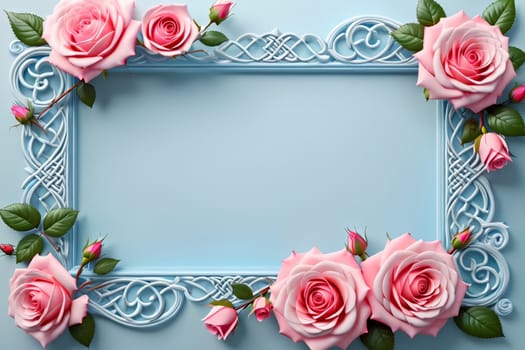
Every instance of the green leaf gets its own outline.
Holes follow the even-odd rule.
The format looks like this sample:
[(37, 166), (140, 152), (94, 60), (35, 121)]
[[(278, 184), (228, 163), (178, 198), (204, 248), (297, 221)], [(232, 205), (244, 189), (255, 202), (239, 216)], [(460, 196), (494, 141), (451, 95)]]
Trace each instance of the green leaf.
[(253, 293), (251, 289), (248, 285), (244, 284), (232, 283), (233, 294), (238, 298), (241, 299), (246, 300), (251, 299), (254, 297)]
[(44, 243), (42, 237), (38, 235), (34, 234), (30, 234), (21, 239), (18, 244), (16, 248), (16, 262), (18, 263), (22, 262), (29, 261), (37, 254), (39, 254), (42, 252)]
[(424, 88), (423, 91), (424, 96), (427, 102), (430, 98), (430, 91), (426, 88)]
[(519, 112), (512, 108), (507, 106), (499, 105), (488, 109), (488, 124), (491, 129), (496, 132), (503, 135), (508, 136), (525, 136), (525, 124), (523, 119)]
[(367, 323), (368, 333), (362, 334), (359, 338), (368, 350), (394, 350), (394, 335), (391, 329), (387, 326), (379, 322), (369, 319)]
[(468, 308), (461, 308), (458, 316), (454, 318), (456, 325), (464, 332), (475, 337), (482, 338), (491, 338), (502, 337), (504, 336), (499, 318), (495, 312), (489, 308), (481, 306), (475, 306)]
[(103, 275), (107, 274), (114, 270), (116, 266), (119, 262), (120, 260), (115, 259), (111, 258), (102, 258), (96, 263), (94, 267), (94, 271), (96, 274)]
[(462, 145), (473, 141), (480, 135), (482, 134), (478, 121), (474, 119), (469, 119), (464, 123), (463, 132), (461, 137), (461, 141)]
[(78, 211), (72, 209), (66, 208), (62, 208), (58, 209), (54, 209), (48, 212), (44, 218), (43, 223), (44, 233), (49, 236), (54, 237), (60, 237), (66, 234), (73, 226), (76, 220), (78, 215)]
[(489, 24), (499, 26), (502, 33), (506, 33), (512, 26), (515, 20), (516, 14), (515, 0), (497, 0), (492, 3), (483, 11), (482, 16)]
[(474, 143), (474, 148), (476, 153), (480, 152), (479, 151), (480, 143), (483, 135), (479, 135), (479, 136), (475, 138)]
[(201, 36), (200, 41), (204, 44), (208, 46), (217, 46), (227, 41), (228, 41), (228, 37), (221, 32), (215, 31), (207, 31)]
[(69, 331), (72, 336), (76, 341), (85, 346), (89, 347), (94, 336), (95, 330), (95, 323), (94, 319), (91, 314), (87, 313), (81, 324), (75, 325), (69, 327)]
[(17, 231), (27, 231), (38, 228), (40, 224), (41, 216), (38, 210), (34, 207), (28, 204), (19, 203), (10, 205), (0, 210), (0, 216), (6, 225), (13, 229)]
[(520, 49), (516, 47), (510, 46), (509, 49), (510, 59), (512, 63), (515, 70), (518, 70), (523, 63), (525, 63), (525, 52)]
[(229, 300), (223, 299), (219, 299), (221, 300), (215, 300), (211, 302), (210, 303), (211, 306), (223, 306), (231, 308), (234, 308), (234, 306)]
[(77, 94), (79, 97), (80, 101), (86, 105), (91, 108), (94, 104), (96, 99), (96, 92), (95, 88), (92, 84), (88, 83), (82, 82), (78, 87), (76, 90)]
[(42, 38), (43, 26), (43, 18), (33, 14), (27, 13), (18, 13), (5, 11), (14, 34), (21, 41), (25, 44), (29, 46), (39, 46), (46, 45), (46, 41)]
[(417, 16), (418, 22), (424, 26), (431, 26), (438, 23), (441, 18), (446, 17), (446, 14), (444, 10), (436, 1), (432, 0), (419, 0), (417, 7)]
[(422, 50), (423, 46), (424, 28), (422, 24), (416, 23), (409, 23), (401, 26), (396, 30), (391, 33), (394, 39), (403, 47), (408, 50), (415, 52)]

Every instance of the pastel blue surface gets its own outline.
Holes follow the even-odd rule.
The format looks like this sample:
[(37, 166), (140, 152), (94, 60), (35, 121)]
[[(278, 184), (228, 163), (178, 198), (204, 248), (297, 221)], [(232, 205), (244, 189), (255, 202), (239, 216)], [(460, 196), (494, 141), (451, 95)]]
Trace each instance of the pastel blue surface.
[[(82, 215), (79, 228), (82, 238), (109, 234), (108, 247), (130, 269), (167, 267), (174, 271), (215, 269), (276, 270), (280, 261), (293, 249), (304, 250), (315, 244), (326, 251), (340, 248), (345, 239), (343, 226), (367, 227), (374, 236), (372, 249), (381, 249), (384, 231), (395, 235), (408, 230), (425, 239), (435, 238), (438, 221), (436, 203), (437, 184), (435, 103), (425, 103), (414, 85), (415, 76), (349, 75), (308, 76), (283, 74), (177, 74), (162, 76), (123, 72), (111, 75), (109, 81), (96, 80), (99, 98), (93, 112), (81, 107), (78, 129), (78, 202)], [(219, 342), (205, 331), (200, 321), (208, 308), (188, 302), (182, 314), (164, 327), (139, 331), (118, 326), (104, 319), (97, 319), (98, 330), (92, 349), (192, 348), (213, 349), (305, 349), (278, 335), (275, 321), (260, 324), (244, 317), (239, 331), (227, 343)], [(271, 0), (263, 4), (243, 1), (234, 8), (237, 15), (223, 26), (231, 34), (268, 31), (274, 28), (301, 33), (327, 34), (340, 21), (357, 15), (379, 14), (405, 22), (414, 20), (415, 1), (360, 3), (351, 1), (307, 2)], [(525, 223), (522, 217), (525, 163), (519, 157), (506, 170), (490, 175), (498, 205), (498, 217), (511, 227), (511, 246), (505, 249), (514, 277), (520, 274), (519, 256), (525, 251), (525, 239), (518, 235)], [(450, 325), (436, 339), (423, 336), (411, 341), (399, 334), (397, 348), (517, 349), (524, 319), (520, 312), (525, 285), (514, 278), (508, 294), (515, 302), (515, 314), (504, 320), (505, 340), (481, 341), (468, 338)], [(3, 205), (19, 200), (24, 174), (18, 129), (9, 130), (12, 120), (8, 112), (11, 94), (6, 79), (0, 86), (5, 114), (0, 140), (3, 147), (0, 185)], [(40, 348), (32, 338), (23, 335), (4, 312), (0, 319), (0, 345), (25, 349)], [(21, 1), (8, 10), (50, 13), (55, 1)], [(486, 3), (471, 4), (466, 1), (441, 1), (449, 15), (463, 7), (471, 14), (479, 13)], [(203, 0), (188, 3), (195, 16), (204, 20), (209, 3)], [(66, 334), (49, 348), (79, 348)], [(0, 53), (3, 64), (0, 75), (7, 77), (12, 59), (5, 49)], [(521, 20), (511, 33), (515, 45), (524, 47)], [(12, 36), (5, 20), (0, 27), (2, 45), (6, 48)], [(0, 268), (6, 282), (14, 267), (12, 261), (3, 258)], [(525, 154), (524, 140), (511, 140), (511, 149), (516, 155)], [(155, 1), (138, 1), (136, 13), (141, 14)], [(144, 214), (158, 223), (152, 228), (137, 218)], [(3, 236), (14, 241), (17, 236), (2, 225)], [(5, 282), (0, 289), (4, 301), (9, 291)], [(365, 131), (375, 129), (372, 140)], [(519, 3), (517, 13), (523, 13), (524, 5)], [(363, 348), (357, 343), (351, 349)]]

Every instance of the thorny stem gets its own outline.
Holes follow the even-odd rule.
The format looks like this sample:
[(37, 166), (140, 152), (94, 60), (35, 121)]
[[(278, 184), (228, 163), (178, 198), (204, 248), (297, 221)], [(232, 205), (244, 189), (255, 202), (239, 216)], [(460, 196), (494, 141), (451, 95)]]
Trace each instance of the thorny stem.
[(53, 99), (51, 103), (41, 112), (38, 114), (37, 119), (39, 119), (61, 100), (71, 92), (78, 87), (83, 83), (83, 80), (79, 80), (67, 90), (55, 99)]

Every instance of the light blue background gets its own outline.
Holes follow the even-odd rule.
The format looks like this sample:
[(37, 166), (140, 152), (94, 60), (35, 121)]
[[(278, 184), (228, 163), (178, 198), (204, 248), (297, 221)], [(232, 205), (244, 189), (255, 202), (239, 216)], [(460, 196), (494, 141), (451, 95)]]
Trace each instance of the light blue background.
[[(323, 214), (333, 227), (320, 226), (311, 229), (309, 217), (316, 207), (303, 208), (307, 214), (296, 213), (299, 223), (291, 228), (306, 233), (301, 241), (288, 241), (278, 235), (261, 238), (265, 223), (259, 215), (260, 223), (255, 229), (257, 233), (231, 247), (222, 247), (219, 253), (213, 251), (222, 234), (210, 238), (210, 244), (204, 244), (195, 251), (182, 248), (175, 255), (173, 267), (186, 262), (185, 268), (201, 264), (201, 259), (190, 260), (199, 255), (221, 257), (219, 267), (237, 267), (241, 264), (274, 267), (293, 249), (304, 250), (315, 244), (326, 250), (339, 249), (344, 240), (343, 225), (367, 226), (382, 233), (389, 222), (400, 226), (387, 229), (394, 234), (406, 230), (425, 230), (435, 218), (435, 208), (421, 211), (420, 202), (425, 198), (434, 206), (435, 164), (428, 158), (433, 156), (434, 139), (434, 103), (425, 104), (420, 96), (420, 90), (414, 86), (416, 76), (403, 76), (395, 81), (380, 81), (377, 76), (365, 77), (353, 77), (331, 76), (319, 79), (319, 84), (334, 90), (330, 94), (336, 102), (321, 104), (323, 112), (338, 109), (333, 104), (344, 103), (354, 112), (373, 106), (375, 114), (385, 117), (381, 121), (388, 124), (391, 139), (361, 147), (374, 149), (381, 162), (375, 163), (372, 159), (360, 156), (358, 152), (351, 154), (352, 159), (360, 159), (355, 165), (357, 180), (372, 168), (371, 177), (381, 180), (379, 171), (393, 167), (397, 178), (402, 179), (395, 163), (398, 155), (403, 164), (412, 157), (415, 161), (405, 168), (407, 172), (421, 174), (415, 184), (397, 182), (396, 189), (392, 190), (396, 197), (408, 190), (423, 197), (408, 203), (401, 211), (398, 203), (392, 204), (392, 213), (375, 221), (373, 210), (377, 205), (372, 201), (361, 207), (351, 204), (347, 207), (338, 207), (341, 214)], [(447, 347), (453, 349), (519, 349), (519, 330), (523, 331), (523, 303), (519, 297), (525, 294), (525, 284), (518, 281), (525, 244), (521, 229), (525, 225), (522, 200), (525, 190), (524, 179), (525, 164), (519, 156), (525, 154), (525, 141), (516, 139), (509, 142), (512, 152), (518, 156), (505, 170), (490, 175), (498, 207), (496, 218), (505, 221), (511, 228), (511, 244), (504, 251), (512, 267), (513, 280), (506, 295), (514, 302), (515, 310), (511, 317), (503, 319), (506, 339), (482, 341), (467, 337), (450, 324), (435, 338), (420, 335), (411, 341), (401, 334), (397, 336), (398, 349), (441, 349)], [(304, 344), (294, 344), (288, 339), (278, 335), (277, 326), (273, 320), (260, 324), (243, 313), (239, 330), (226, 342), (218, 341), (206, 332), (200, 321), (208, 310), (202, 305), (187, 303), (182, 315), (163, 327), (138, 331), (119, 326), (97, 317), (97, 331), (92, 349), (140, 349), (151, 347), (158, 349), (187, 348), (210, 349), (304, 349)], [(402, 22), (414, 21), (416, 1), (379, 1), (375, 2), (333, 1), (326, 3), (310, 1), (285, 1), (272, 0), (261, 3), (246, 1), (237, 4), (234, 11), (237, 15), (220, 26), (232, 36), (246, 32), (263, 33), (278, 27), (282, 32), (312, 33), (325, 37), (331, 29), (343, 20), (357, 15), (374, 14), (387, 16)], [(219, 125), (230, 132), (235, 124), (250, 136), (262, 129), (267, 135), (271, 134), (271, 125), (279, 121), (278, 114), (287, 111), (299, 121), (299, 112), (309, 110), (302, 103), (315, 99), (317, 90), (304, 88), (298, 93), (303, 83), (300, 76), (246, 76), (210, 77), (210, 87), (206, 87), (206, 75), (194, 77), (182, 75), (180, 81), (189, 87), (199, 84), (204, 97), (210, 98), (217, 84), (222, 89), (230, 89), (232, 94), (225, 102), (220, 100), (214, 108), (231, 110), (225, 123), (218, 123), (217, 119), (205, 118), (204, 123)], [(124, 106), (136, 90), (148, 88), (152, 77), (131, 75), (124, 89), (116, 92), (102, 82), (98, 84), (99, 99), (95, 107), (100, 113), (82, 112), (79, 126), (82, 130), (79, 141), (81, 150), (91, 146), (94, 152), (80, 153), (80, 195), (87, 188), (104, 183), (103, 172), (97, 180), (96, 172), (111, 166), (112, 160), (119, 156), (119, 152), (129, 152), (133, 144), (122, 147), (124, 140), (136, 140), (169, 137), (158, 120), (169, 116), (156, 99), (151, 108), (145, 103), (133, 106), (143, 118), (138, 123), (156, 131), (150, 135), (130, 136), (137, 128), (114, 119), (109, 121), (101, 120), (103, 115), (125, 116), (115, 111)], [(7, 48), (13, 37), (4, 15), (0, 23), (0, 57), (1, 61), (0, 76), (5, 77), (0, 85), (3, 111), (0, 121), (0, 170), (0, 206), (18, 201), (21, 195), (20, 185), (24, 177), (19, 130), (9, 128), (14, 122), (8, 110), (12, 101), (7, 76), (12, 60)], [(103, 234), (109, 233), (112, 252), (128, 265), (141, 266), (146, 262), (166, 266), (166, 253), (151, 257), (151, 250), (159, 246), (162, 233), (141, 245), (134, 244), (132, 259), (124, 244), (111, 238), (115, 229), (109, 220), (98, 228), (86, 218), (81, 220), (81, 230)], [(4, 281), (0, 286), (0, 334), (0, 347), (15, 346), (21, 349), (38, 349), (39, 345), (17, 328), (7, 314), (8, 279), (15, 267), (13, 259), (3, 257), (0, 262), (1, 277)], [(429, 112), (410, 122), (420, 124), (421, 134), (413, 135), (414, 147), (410, 150), (414, 155), (398, 154), (407, 146), (402, 125), (407, 115), (387, 116), (388, 106), (398, 100), (406, 100), (403, 95), (412, 96), (414, 108)], [(345, 118), (332, 119), (332, 128), (314, 119), (307, 124), (309, 135), (316, 135), (311, 129), (326, 127), (338, 143), (315, 156), (316, 161), (326, 161), (326, 154), (332, 154), (335, 149), (352, 148), (352, 139), (344, 139)], [(258, 93), (243, 89), (235, 90), (235, 85), (248, 86), (257, 84), (264, 102), (264, 89), (281, 89), (289, 97), (278, 103), (266, 100), (269, 123), (256, 124), (262, 110), (250, 111), (251, 102), (256, 101)], [(19, 1), (5, 9), (18, 12), (32, 12), (44, 16), (52, 11), (55, 1)], [(450, 1), (440, 1), (450, 15), (463, 8), (471, 15), (479, 13), (488, 3), (480, 2), (473, 4), (466, 1)], [(369, 106), (356, 105), (349, 96), (345, 101), (346, 84), (353, 79), (364, 86)], [(159, 171), (139, 171), (144, 176), (151, 176), (158, 181), (167, 181), (177, 169), (177, 165), (167, 161), (165, 167)], [(194, 16), (204, 23), (210, 2), (204, 1), (191, 1), (188, 6)], [(511, 44), (525, 48), (523, 18), (518, 15), (518, 22), (511, 33)], [(429, 217), (419, 217), (408, 227), (403, 227), (398, 216), (413, 209)], [(48, 348), (52, 349), (81, 349), (66, 334)], [(18, 235), (1, 226), (0, 241), (16, 241)], [(158, 3), (153, 1), (137, 1), (137, 18), (149, 7)], [(80, 200), (79, 207), (91, 208), (98, 198), (87, 195)], [(333, 154), (334, 160), (325, 167), (335, 172), (339, 168), (337, 159), (348, 153)], [(276, 140), (279, 145), (285, 144), (293, 129), (293, 120), (284, 129), (289, 133)], [(390, 151), (389, 141), (397, 143), (396, 159), (378, 153)], [(340, 235), (340, 239), (323, 240), (322, 229)], [(123, 182), (122, 193), (126, 200), (134, 200), (129, 194), (130, 187)], [(135, 169), (138, 164), (127, 163), (118, 167), (124, 171)], [(236, 145), (230, 136), (229, 143), (219, 144), (227, 151)], [(180, 152), (189, 164), (197, 154)], [(195, 107), (205, 111), (213, 109), (195, 101)], [(93, 159), (88, 158), (105, 151), (109, 152), (107, 156)], [(184, 125), (190, 129), (198, 125), (192, 120)], [(108, 197), (103, 200), (104, 205), (116, 205)], [(113, 143), (107, 141), (112, 135), (116, 140), (116, 147), (110, 148)], [(396, 106), (395, 111), (402, 111), (413, 106)], [(130, 241), (142, 239), (136, 230)], [(89, 163), (97, 161), (97, 168), (87, 169)], [(517, 13), (523, 13), (525, 5), (519, 3)], [(93, 176), (86, 180), (81, 177), (91, 171)], [(416, 187), (426, 188), (427, 183), (431, 190), (417, 191)], [(337, 199), (336, 187), (328, 190)], [(147, 92), (152, 94), (163, 93), (162, 89)], [(356, 343), (350, 348), (361, 349), (362, 345)], [(181, 106), (182, 111), (190, 109), (191, 105)], [(145, 152), (138, 144), (135, 152)], [(388, 209), (388, 203), (380, 203), (380, 207)], [(115, 75), (110, 78), (116, 81), (123, 78)], [(173, 86), (183, 94), (185, 89)], [(377, 189), (370, 188), (370, 194), (376, 193)], [(340, 174), (336, 181), (342, 181), (344, 177)], [(258, 144), (250, 142), (250, 147), (255, 148)], [(367, 202), (367, 198), (363, 196), (358, 200)], [(344, 211), (353, 213), (345, 218)], [(210, 138), (218, 135), (201, 134)], [(352, 167), (346, 166), (345, 171), (350, 172)], [(246, 226), (242, 222), (235, 229)], [(294, 151), (288, 144), (287, 152)], [(289, 222), (282, 224), (284, 231)], [(250, 188), (249, 184), (244, 184), (246, 190)], [(244, 208), (231, 209), (237, 212)], [(240, 178), (229, 185), (240, 182)], [(245, 223), (251, 221), (244, 216)], [(263, 167), (273, 164), (266, 162)], [(92, 217), (100, 217), (97, 212)], [(394, 164), (383, 164), (388, 161)]]

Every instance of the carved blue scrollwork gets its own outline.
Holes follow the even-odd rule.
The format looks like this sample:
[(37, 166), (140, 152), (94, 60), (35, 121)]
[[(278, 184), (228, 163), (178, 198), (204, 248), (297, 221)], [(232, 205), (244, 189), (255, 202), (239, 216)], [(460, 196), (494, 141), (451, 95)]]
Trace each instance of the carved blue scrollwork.
[[(211, 69), (264, 69), (280, 71), (295, 67), (307, 70), (313, 68), (322, 72), (334, 68), (358, 72), (377, 71), (415, 71), (417, 66), (412, 56), (395, 42), (390, 35), (400, 24), (387, 18), (367, 16), (350, 19), (335, 27), (325, 40), (314, 34), (300, 35), (275, 31), (262, 34), (247, 33), (208, 52), (196, 50), (174, 60), (152, 54), (139, 46), (136, 55), (128, 60), (125, 70), (164, 70), (196, 67)], [(501, 316), (512, 313), (512, 302), (503, 297), (509, 280), (508, 265), (501, 252), (508, 241), (508, 229), (503, 223), (494, 221), (495, 203), (489, 181), (484, 175), (484, 168), (472, 147), (460, 145), (460, 137), (464, 116), (454, 111), (450, 105), (445, 104), (440, 116), (445, 119), (445, 175), (446, 179), (445, 230), (442, 239), (445, 245), (449, 246), (452, 235), (467, 226), (471, 227), (475, 235), (475, 243), (469, 248), (455, 255), (464, 279), (471, 284), (465, 299), (465, 305), (491, 305)], [(265, 287), (276, 275), (164, 276), (116, 276), (112, 278), (91, 277), (100, 286), (90, 292), (91, 309), (117, 322), (132, 327), (146, 327), (161, 324), (178, 315), (185, 301), (196, 302), (225, 298), (233, 300), (231, 282), (249, 283), (256, 290)], [(22, 129), (22, 143), (28, 176), (22, 185), (24, 202), (29, 202), (46, 211), (52, 208), (74, 205), (74, 178), (73, 159), (75, 155), (74, 134), (77, 104), (75, 97), (67, 97), (39, 120), (46, 132), (34, 127)], [(74, 84), (74, 79), (48, 63), (49, 47), (27, 48), (16, 40), (10, 48), (15, 57), (10, 75), (12, 92), (20, 103), (31, 102), (38, 113)], [(64, 263), (71, 262), (73, 240), (66, 239), (58, 241)]]

